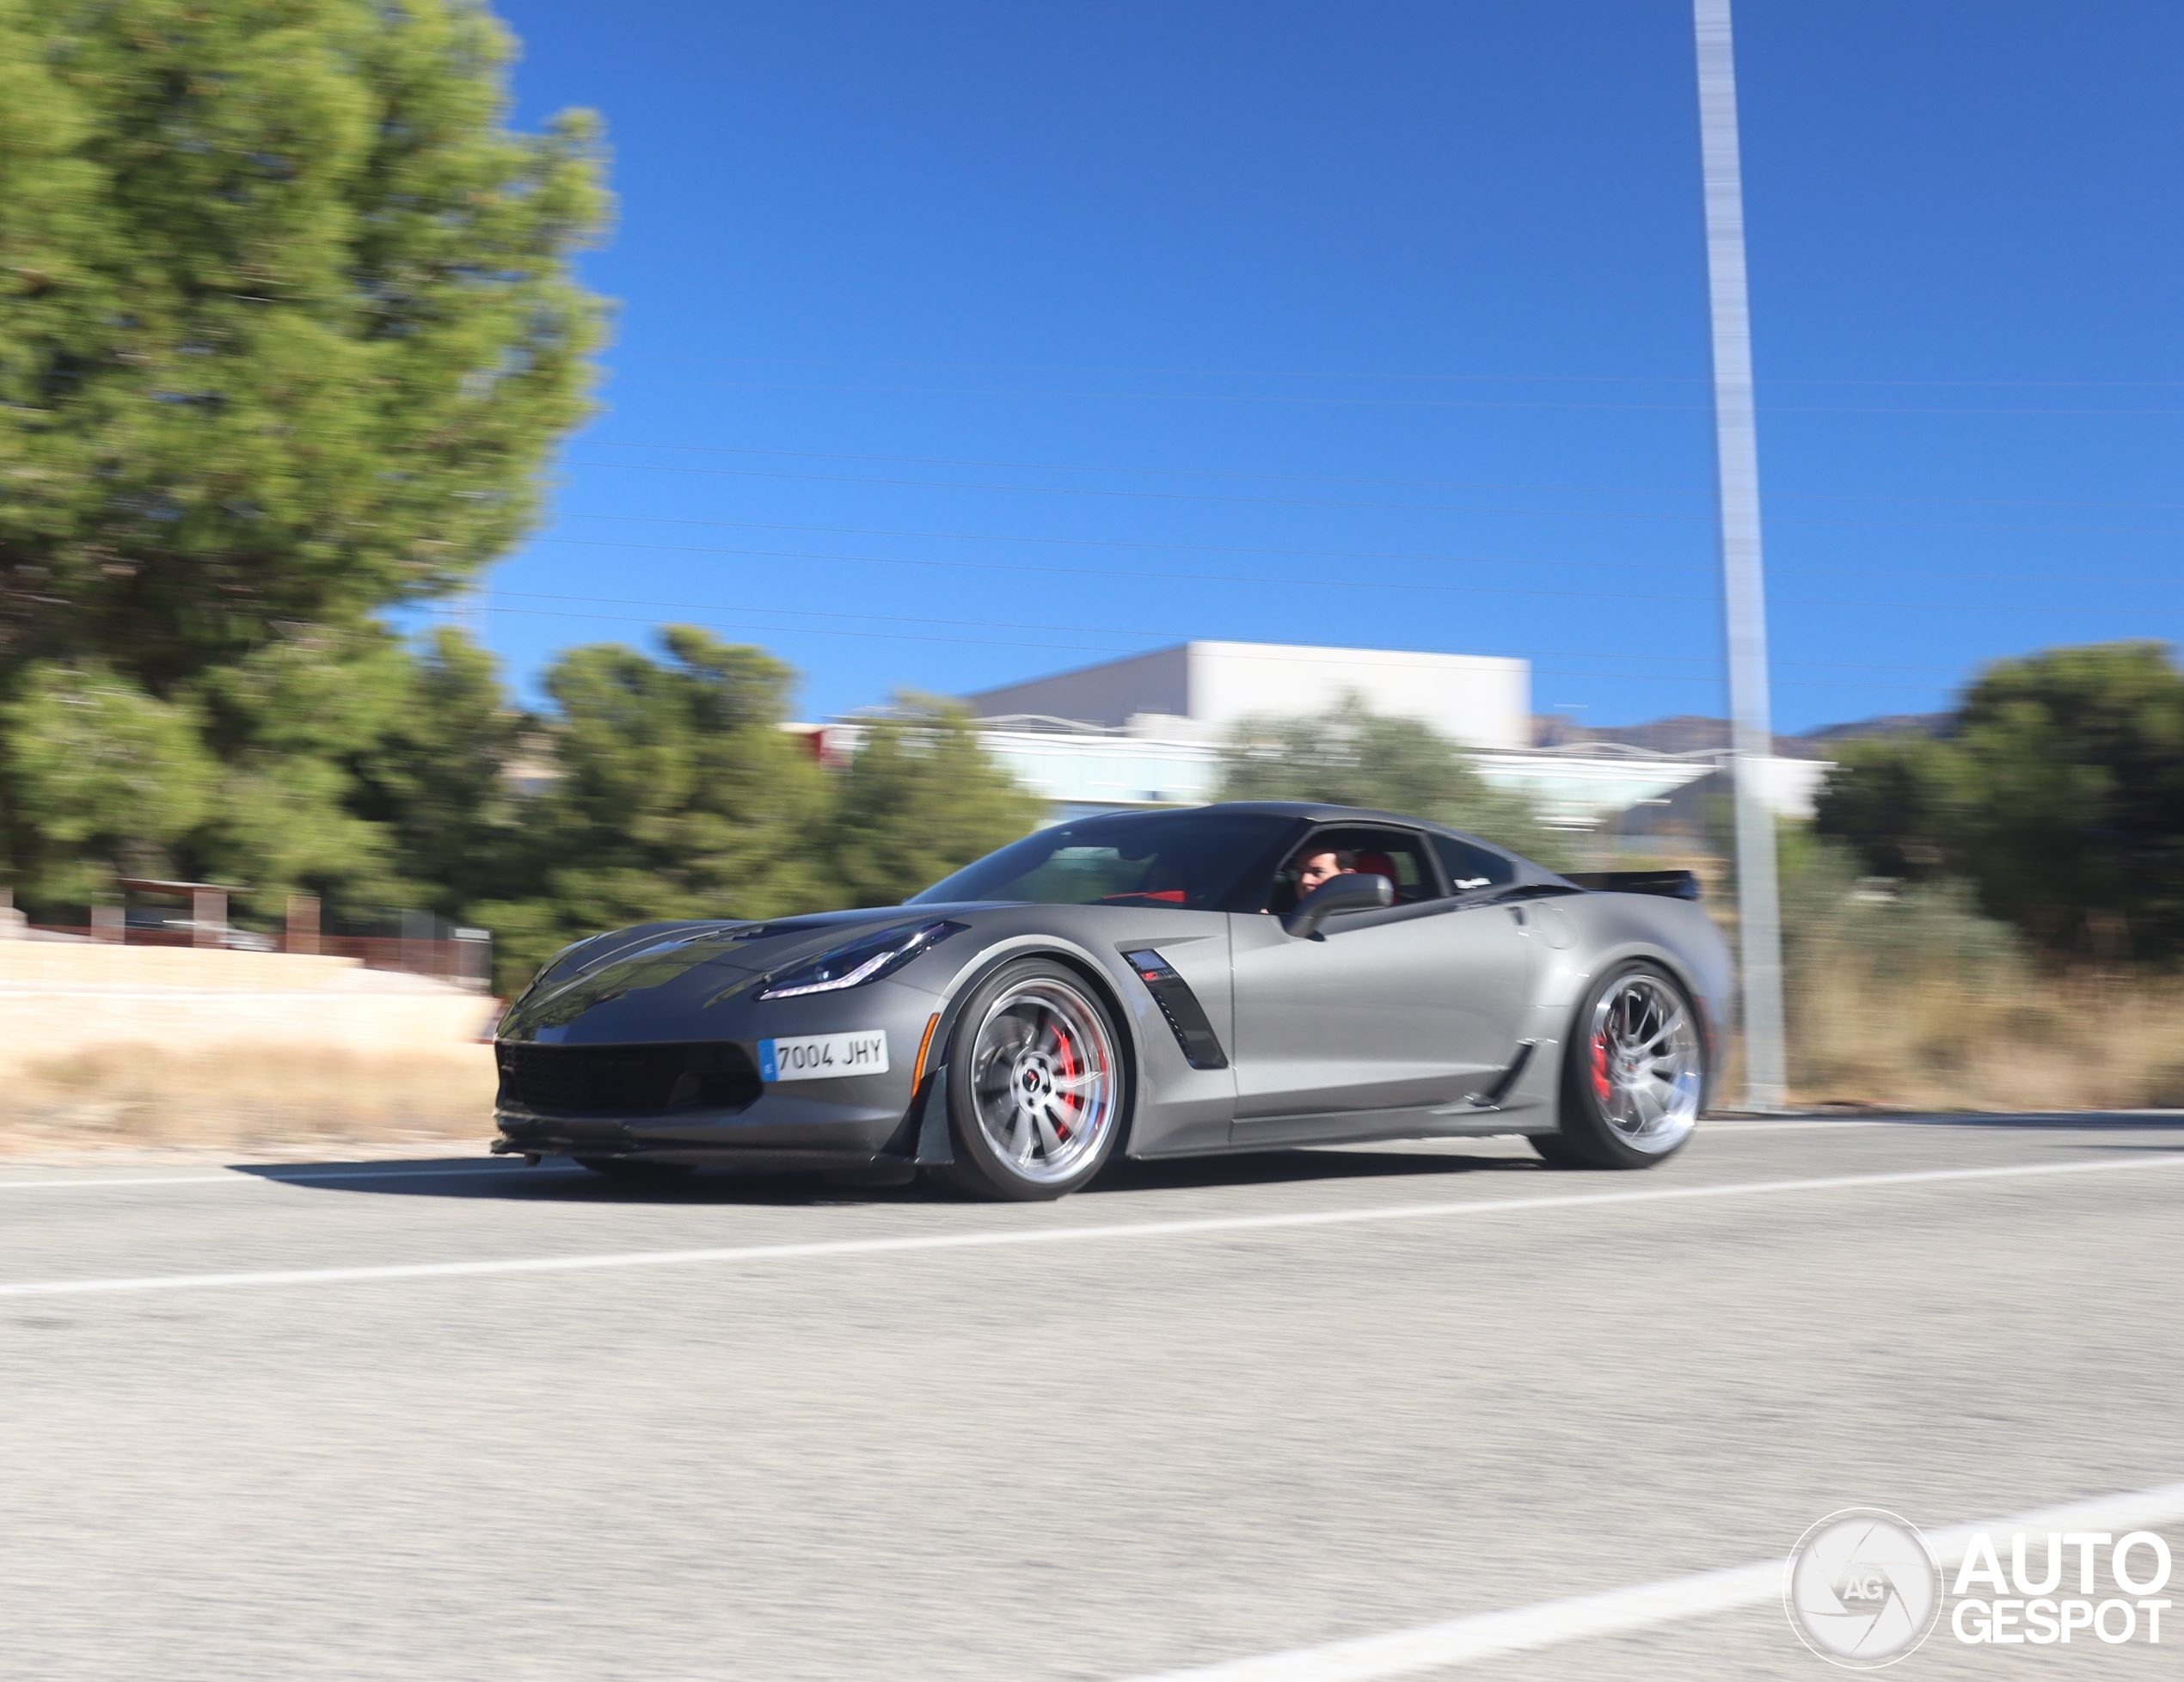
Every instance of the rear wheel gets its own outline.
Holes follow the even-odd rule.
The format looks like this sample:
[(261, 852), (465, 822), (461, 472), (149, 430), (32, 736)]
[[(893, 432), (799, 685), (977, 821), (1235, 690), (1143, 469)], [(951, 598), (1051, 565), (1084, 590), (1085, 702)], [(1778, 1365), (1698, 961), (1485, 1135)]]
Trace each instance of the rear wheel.
[(1579, 1013), (1565, 1053), (1561, 1101), (1561, 1130), (1531, 1139), (1536, 1152), (1551, 1164), (1607, 1169), (1650, 1168), (1680, 1150), (1695, 1130), (1706, 1089), (1704, 1048), (1695, 1009), (1680, 985), (1657, 967), (1641, 962), (1619, 969), (1595, 988)]
[(1051, 960), (1033, 959), (1007, 965), (979, 986), (960, 1014), (948, 1068), (948, 1096), (955, 1159), (945, 1176), (959, 1190), (986, 1199), (1037, 1200), (1056, 1199), (1089, 1182), (1113, 1153), (1126, 1122), (1128, 1094), (1116, 1029), (1106, 1005), (1075, 971)]

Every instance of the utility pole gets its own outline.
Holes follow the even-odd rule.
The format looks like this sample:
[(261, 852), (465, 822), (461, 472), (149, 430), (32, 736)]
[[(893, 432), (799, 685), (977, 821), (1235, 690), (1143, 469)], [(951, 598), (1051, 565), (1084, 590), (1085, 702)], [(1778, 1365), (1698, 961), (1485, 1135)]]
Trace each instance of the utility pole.
[(1776, 1109), (1785, 1104), (1787, 1083), (1775, 826), (1757, 783), (1772, 751), (1756, 438), (1731, 0), (1693, 0), (1709, 267), (1718, 477), (1718, 513), (1723, 574), (1734, 796), (1746, 1103), (1756, 1110)]

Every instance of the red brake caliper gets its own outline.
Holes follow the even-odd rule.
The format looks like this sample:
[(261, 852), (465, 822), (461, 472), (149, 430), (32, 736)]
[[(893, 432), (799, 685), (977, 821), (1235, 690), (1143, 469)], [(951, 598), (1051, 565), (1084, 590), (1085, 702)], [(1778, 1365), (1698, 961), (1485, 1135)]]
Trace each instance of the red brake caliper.
[[(1073, 1079), (1075, 1073), (1074, 1062), (1068, 1036), (1057, 1027), (1056, 1034), (1064, 1080)], [(1068, 1125), (1057, 1121), (1057, 1136), (1065, 1140), (1070, 1137), (1071, 1130)], [(1077, 1102), (1075, 1093), (1064, 1095), (1074, 1108)]]
[(1610, 1096), (1610, 1085), (1607, 1036), (1603, 1033), (1596, 1033), (1592, 1041), (1592, 1083), (1597, 1099), (1604, 1106)]

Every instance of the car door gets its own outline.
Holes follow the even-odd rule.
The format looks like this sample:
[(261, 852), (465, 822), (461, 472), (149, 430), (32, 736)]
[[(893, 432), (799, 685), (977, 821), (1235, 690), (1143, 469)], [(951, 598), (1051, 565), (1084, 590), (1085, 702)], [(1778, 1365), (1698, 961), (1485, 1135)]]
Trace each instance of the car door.
[(1451, 895), (1436, 860), (1428, 862), (1431, 889), (1409, 903), (1330, 918), (1316, 939), (1287, 935), (1278, 914), (1236, 915), (1232, 936), (1237, 1109), (1234, 1140), (1340, 1128), (1297, 1126), (1306, 1117), (1370, 1117), (1377, 1112), (1455, 1104), (1486, 1088), (1514, 1056), (1529, 1006), (1533, 947), (1519, 910), (1477, 893)]

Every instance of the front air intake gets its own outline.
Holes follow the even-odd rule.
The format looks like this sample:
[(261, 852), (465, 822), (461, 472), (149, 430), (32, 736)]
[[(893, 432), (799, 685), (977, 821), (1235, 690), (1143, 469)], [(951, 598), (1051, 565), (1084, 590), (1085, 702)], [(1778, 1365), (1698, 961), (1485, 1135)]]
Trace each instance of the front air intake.
[(753, 1103), (763, 1091), (758, 1072), (743, 1047), (721, 1043), (574, 1047), (503, 1042), (496, 1047), (501, 1107), (549, 1116), (610, 1118), (663, 1115), (685, 1110), (740, 1111)]

